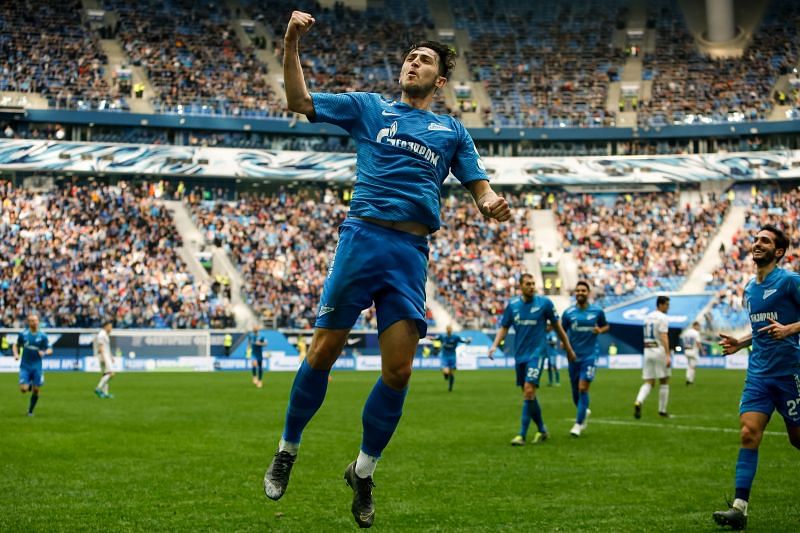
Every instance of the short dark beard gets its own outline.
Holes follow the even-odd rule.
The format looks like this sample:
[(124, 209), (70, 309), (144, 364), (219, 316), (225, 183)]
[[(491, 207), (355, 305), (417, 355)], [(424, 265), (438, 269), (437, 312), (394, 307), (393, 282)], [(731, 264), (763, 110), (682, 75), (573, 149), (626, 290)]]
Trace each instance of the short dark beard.
[(579, 306), (583, 306), (587, 304), (588, 302), (588, 298), (582, 297), (576, 297), (576, 301)]
[(756, 259), (754, 255), (753, 260), (758, 267), (763, 267), (768, 265), (775, 260), (775, 251), (770, 252), (768, 251), (764, 251), (764, 255), (759, 259)]
[(411, 86), (401, 85), (402, 91), (412, 98), (424, 98), (431, 94), (435, 92), (436, 88), (435, 83), (433, 82), (428, 86)]

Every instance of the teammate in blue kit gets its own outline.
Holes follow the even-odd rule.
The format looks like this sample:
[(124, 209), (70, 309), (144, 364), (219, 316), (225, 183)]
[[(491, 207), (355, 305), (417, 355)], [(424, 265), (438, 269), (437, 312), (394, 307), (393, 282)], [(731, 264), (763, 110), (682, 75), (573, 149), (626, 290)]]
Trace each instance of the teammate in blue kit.
[(531, 419), (536, 424), (538, 430), (533, 439), (534, 443), (544, 442), (549, 436), (543, 420), (540, 406), (536, 394), (539, 383), (546, 346), (546, 324), (550, 323), (561, 341), (569, 361), (573, 361), (575, 356), (567, 336), (558, 320), (554, 305), (550, 299), (544, 296), (535, 295), (535, 284), (532, 274), (523, 274), (520, 278), (521, 297), (516, 297), (511, 300), (504, 311), (495, 339), (488, 352), (489, 359), (493, 359), (494, 353), (503, 341), (512, 325), (515, 331), (515, 341), (511, 352), (515, 358), (516, 378), (517, 386), (523, 387), (523, 405), (521, 417), (521, 428), (519, 434), (512, 439), (512, 446), (523, 446)]
[(408, 49), (399, 76), (401, 99), (394, 102), (372, 93), (308, 94), (298, 51), (299, 38), (311, 29), (315, 21), (310, 14), (294, 11), (284, 37), (284, 80), (289, 110), (306, 115), (310, 121), (330, 123), (345, 129), (358, 144), (356, 179), (348, 217), (340, 227), (337, 248), (324, 285), (313, 337), (306, 357), (297, 374), (290, 395), (283, 432), (278, 449), (264, 477), (265, 496), (277, 501), (285, 492), (304, 429), (324, 401), (331, 366), (335, 363), (360, 312), (375, 303), (382, 361), (382, 373), (367, 400), (362, 414), (363, 434), (359, 457), (345, 469), (345, 482), (354, 490), (351, 510), (359, 527), (370, 527), (374, 520), (373, 486), (372, 477), (377, 462), (399, 423), (418, 341), (426, 335), (425, 294), (429, 234), (439, 229), (441, 185), (451, 172), (470, 191), (481, 215), (504, 222), (512, 217), (507, 202), (493, 192), (473, 141), (461, 123), (452, 117), (433, 114), (429, 111), (435, 92), (444, 87), (455, 63), (454, 54), (446, 45), (426, 41)]
[(784, 419), (790, 443), (800, 449), (800, 310), (800, 275), (777, 267), (777, 263), (786, 255), (790, 241), (782, 231), (771, 225), (765, 225), (758, 232), (752, 245), (752, 256), (757, 268), (756, 277), (748, 282), (745, 288), (744, 299), (751, 320), (751, 333), (740, 339), (720, 333), (720, 343), (725, 355), (732, 354), (748, 346), (752, 347), (740, 408), (741, 444), (736, 465), (735, 486), (735, 499), (728, 510), (713, 513), (714, 520), (719, 524), (742, 530), (746, 527), (749, 497), (758, 462), (758, 449), (766, 427), (773, 412), (777, 410)]
[(440, 354), (442, 372), (445, 380), (448, 381), (448, 391), (452, 392), (454, 381), (454, 373), (457, 367), (456, 362), (456, 350), (459, 344), (470, 344), (472, 339), (453, 334), (453, 327), (449, 323), (446, 329), (446, 334), (433, 337), (441, 343), (441, 356)]
[(15, 361), (21, 359), (19, 378), (20, 391), (24, 394), (31, 391), (31, 396), (27, 416), (33, 416), (35, 407), (39, 398), (40, 389), (44, 383), (44, 378), (42, 366), (42, 357), (53, 353), (47, 336), (39, 330), (39, 317), (33, 314), (28, 316), (28, 328), (20, 332), (16, 343), (11, 347)]
[(596, 360), (599, 355), (599, 347), (597, 336), (610, 330), (603, 309), (596, 305), (588, 303), (591, 290), (589, 283), (585, 281), (579, 281), (576, 285), (575, 292), (576, 304), (568, 308), (562, 316), (561, 323), (568, 336), (576, 357), (574, 361), (569, 362), (569, 372), (573, 401), (577, 408), (576, 422), (570, 432), (572, 436), (579, 437), (586, 427), (589, 413), (589, 390), (596, 373)]
[(263, 349), (267, 344), (266, 340), (261, 336), (258, 325), (254, 325), (251, 332), (246, 336), (249, 344), (250, 352), (252, 359), (252, 380), (254, 385), (258, 388), (263, 388)]
[(548, 373), (548, 386), (553, 386), (554, 382), (556, 386), (560, 386), (560, 374), (558, 366), (558, 338), (551, 325), (548, 322), (547, 329), (547, 339), (545, 357)]

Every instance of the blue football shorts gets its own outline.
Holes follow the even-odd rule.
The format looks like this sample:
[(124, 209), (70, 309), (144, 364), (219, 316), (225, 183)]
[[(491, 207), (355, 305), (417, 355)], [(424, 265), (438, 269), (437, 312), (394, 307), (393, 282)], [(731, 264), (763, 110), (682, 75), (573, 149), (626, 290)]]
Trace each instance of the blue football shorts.
[(354, 325), (360, 313), (375, 303), (379, 334), (398, 321), (408, 319), (415, 320), (421, 339), (427, 335), (427, 325), (425, 318), (425, 285), (427, 277), (428, 245), (427, 238), (387, 228), (358, 219), (347, 218), (339, 229), (339, 241), (323, 289), (315, 327), (329, 329), (349, 329)]
[(456, 355), (441, 355), (440, 360), (441, 358), (441, 368), (445, 368), (456, 369)]
[(588, 358), (574, 361), (570, 361), (568, 367), (570, 380), (576, 383), (582, 380), (588, 382), (592, 382), (596, 374), (596, 357), (590, 357)]
[(516, 382), (517, 386), (523, 387), (525, 383), (530, 383), (539, 388), (540, 379), (545, 358), (541, 357), (535, 357), (526, 362), (521, 362), (516, 364)]
[(43, 386), (44, 382), (44, 375), (41, 368), (33, 368), (21, 367), (19, 373), (19, 385), (29, 385), (37, 387)]
[(740, 415), (746, 412), (759, 412), (771, 416), (776, 409), (784, 419), (787, 425), (795, 427), (800, 426), (800, 374), (790, 375), (772, 378), (765, 378), (750, 376), (746, 378), (745, 384), (740, 403)]

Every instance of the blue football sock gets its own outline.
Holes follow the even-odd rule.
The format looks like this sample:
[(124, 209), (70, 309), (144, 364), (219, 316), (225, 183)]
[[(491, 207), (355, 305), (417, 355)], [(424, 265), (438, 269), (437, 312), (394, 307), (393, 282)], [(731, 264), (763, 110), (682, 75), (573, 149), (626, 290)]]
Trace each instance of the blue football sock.
[(254, 365), (253, 367), (252, 365), (251, 370), (253, 377), (256, 377), (257, 373), (257, 369)]
[(452, 372), (449, 376), (449, 390), (452, 391), (454, 382), (454, 375)]
[(758, 461), (758, 449), (754, 449), (740, 448), (736, 465), (735, 486), (735, 497), (742, 500), (749, 501), (750, 490), (756, 473)]
[(584, 392), (579, 392), (579, 398), (577, 408), (577, 420), (576, 420), (578, 424), (583, 424), (586, 418), (586, 412), (589, 406), (589, 392), (588, 391)]
[(546, 433), (546, 428), (544, 424), (540, 404), (539, 406), (538, 398), (534, 398), (532, 401), (527, 402), (529, 407), (530, 416), (533, 421), (536, 425), (539, 432)]
[(28, 412), (33, 414), (33, 411), (37, 403), (39, 398), (39, 394), (34, 392), (31, 396), (29, 404), (29, 408)]
[(578, 406), (579, 400), (579, 390), (578, 381), (570, 379), (571, 389), (573, 402), (576, 407)]
[(365, 454), (379, 459), (382, 452), (389, 442), (401, 418), (403, 405), (408, 389), (400, 391), (393, 389), (385, 384), (380, 376), (367, 400), (362, 413), (363, 432), (361, 449)]
[(529, 406), (530, 400), (524, 400), (522, 408), (520, 436), (524, 438), (526, 437), (531, 420), (531, 407)]
[(560, 384), (560, 373), (557, 367), (554, 371), (555, 373), (555, 380), (556, 384)]
[(257, 372), (258, 376), (258, 380), (261, 381), (263, 376), (263, 362), (259, 362)]
[(553, 383), (553, 370), (549, 365), (548, 367), (548, 383), (551, 384)]
[(287, 442), (299, 444), (303, 430), (322, 404), (324, 400), (328, 383), (329, 370), (315, 370), (304, 360), (296, 375), (290, 394), (283, 434), (283, 439)]

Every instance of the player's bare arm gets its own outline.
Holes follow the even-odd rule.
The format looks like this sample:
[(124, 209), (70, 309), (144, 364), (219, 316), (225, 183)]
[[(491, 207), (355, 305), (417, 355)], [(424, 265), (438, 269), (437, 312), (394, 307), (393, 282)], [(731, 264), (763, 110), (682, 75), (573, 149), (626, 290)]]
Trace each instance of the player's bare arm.
[(497, 330), (496, 336), (493, 342), (488, 351), (488, 356), (490, 359), (494, 359), (494, 354), (497, 349), (505, 338), (510, 328), (502, 327)]
[(607, 332), (610, 330), (610, 326), (611, 325), (607, 324), (604, 326), (595, 326), (592, 332), (596, 335), (602, 334)]
[(668, 369), (671, 365), (671, 355), (668, 337), (667, 333), (660, 333), (660, 340), (665, 352), (666, 358), (666, 365)]
[(310, 14), (299, 11), (294, 11), (288, 24), (284, 40), (284, 82), (288, 108), (292, 111), (303, 114), (312, 119), (315, 114), (313, 102), (306, 86), (299, 56), (299, 39), (309, 31), (316, 21)]
[(555, 321), (551, 323), (566, 353), (567, 357), (569, 361), (576, 361), (576, 354), (572, 348), (567, 335), (563, 327), (559, 321)]
[(752, 335), (750, 334), (741, 339), (725, 334), (719, 333), (720, 340), (719, 344), (723, 349), (723, 355), (731, 355), (746, 347), (750, 346), (752, 342)]
[(771, 323), (757, 331), (769, 333), (770, 337), (776, 340), (781, 340), (790, 336), (800, 333), (800, 322), (784, 325), (772, 319), (767, 320)]
[(492, 189), (488, 181), (484, 180), (478, 180), (469, 183), (467, 186), (479, 210), (483, 215), (501, 222), (508, 221), (511, 217), (510, 207), (504, 198), (497, 195)]

